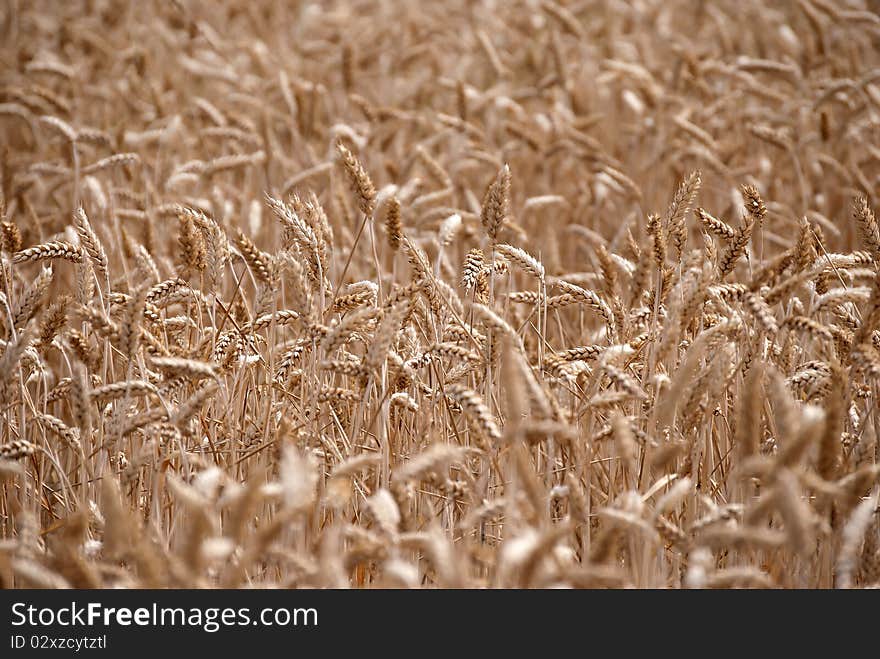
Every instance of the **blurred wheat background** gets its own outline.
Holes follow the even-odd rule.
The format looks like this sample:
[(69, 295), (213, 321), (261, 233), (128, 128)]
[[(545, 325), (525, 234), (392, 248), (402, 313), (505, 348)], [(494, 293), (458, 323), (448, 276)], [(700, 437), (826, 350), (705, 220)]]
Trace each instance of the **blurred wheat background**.
[(880, 23), (875, 2), (822, 0), (450, 1), (362, 0), (353, 2), (4, 0), (0, 9), (0, 245), (0, 584), (5, 587), (427, 587), (848, 588), (880, 585), (878, 378), (880, 374), (880, 230), (875, 216), (880, 180)]

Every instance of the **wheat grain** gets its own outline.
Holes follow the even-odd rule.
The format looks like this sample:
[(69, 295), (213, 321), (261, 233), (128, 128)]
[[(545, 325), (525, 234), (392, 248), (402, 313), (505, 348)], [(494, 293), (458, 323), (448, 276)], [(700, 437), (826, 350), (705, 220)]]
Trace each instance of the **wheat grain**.
[(63, 3), (17, 3), (0, 45), (8, 69), (0, 105), (0, 506), (0, 585), (60, 587), (426, 587), (849, 588), (877, 586), (880, 560), (876, 506), (880, 451), (874, 411), (880, 375), (880, 232), (876, 220), (877, 19), (860, 3), (797, 0), (791, 9), (706, 3), (696, 12), (683, 0), (624, 3), (449, 3), (440, 11), (399, 11), (404, 3), (366, 1), (353, 10), (331, 2), (317, 11), (220, 1), (211, 10), (146, 3), (122, 22)]

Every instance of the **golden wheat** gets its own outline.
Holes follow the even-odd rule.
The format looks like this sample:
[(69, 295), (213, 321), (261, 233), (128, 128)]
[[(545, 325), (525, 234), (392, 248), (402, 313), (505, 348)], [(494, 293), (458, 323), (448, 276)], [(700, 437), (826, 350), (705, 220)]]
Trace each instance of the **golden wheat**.
[(641, 3), (493, 2), (328, 2), (301, 10), (279, 2), (129, 3), (120, 13), (40, 1), (11, 4), (2, 21), (0, 114), (0, 567), (1, 587), (438, 587), (847, 588), (880, 586), (880, 425), (880, 238), (875, 114), (880, 106), (876, 17), (867, 1), (786, 0), (773, 5), (647, 0)]

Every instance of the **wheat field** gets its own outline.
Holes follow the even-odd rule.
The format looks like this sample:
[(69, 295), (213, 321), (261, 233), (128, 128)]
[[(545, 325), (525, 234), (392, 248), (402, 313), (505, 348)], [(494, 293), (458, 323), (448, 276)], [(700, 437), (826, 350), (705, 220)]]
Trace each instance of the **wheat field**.
[(880, 190), (880, 20), (877, 3), (860, 0), (588, 0), (275, 2), (3, 0), (0, 18), (0, 245), (0, 586), (10, 588), (867, 588), (880, 586), (880, 277), (880, 228), (874, 214)]

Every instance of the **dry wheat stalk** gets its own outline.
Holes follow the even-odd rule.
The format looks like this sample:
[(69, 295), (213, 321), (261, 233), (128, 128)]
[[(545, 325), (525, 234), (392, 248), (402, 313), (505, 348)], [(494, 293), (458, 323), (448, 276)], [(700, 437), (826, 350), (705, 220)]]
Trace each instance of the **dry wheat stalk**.
[[(626, 3), (450, 3), (440, 11), (403, 11), (403, 3), (366, 0), (354, 9), (332, 0), (319, 11), (298, 12), (283, 3), (218, 2), (210, 11), (140, 2), (122, 22), (63, 3), (17, 3), (0, 47), (6, 67), (0, 121), (0, 587), (701, 587), (714, 588), (873, 587), (880, 578), (877, 489), (880, 474), (876, 406), (880, 373), (880, 231), (876, 219), (877, 18), (854, 3), (798, 0), (789, 8), (707, 3), (697, 14), (685, 0)], [(289, 39), (292, 24), (308, 39)]]

